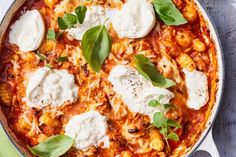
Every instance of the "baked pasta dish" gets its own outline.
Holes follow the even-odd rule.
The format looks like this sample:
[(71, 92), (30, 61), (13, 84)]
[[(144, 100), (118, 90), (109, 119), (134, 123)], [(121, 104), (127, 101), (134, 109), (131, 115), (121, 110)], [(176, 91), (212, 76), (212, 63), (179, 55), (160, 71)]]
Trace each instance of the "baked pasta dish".
[(56, 157), (61, 156), (72, 157), (176, 157), (184, 155), (196, 142), (206, 126), (206, 122), (215, 103), (218, 86), (218, 63), (215, 45), (211, 37), (208, 25), (193, 0), (27, 0), (24, 4), (15, 14), (7, 30), (1, 43), (0, 68), (0, 90), (1, 107), (7, 119), (10, 128), (20, 142), (33, 156), (48, 157)]

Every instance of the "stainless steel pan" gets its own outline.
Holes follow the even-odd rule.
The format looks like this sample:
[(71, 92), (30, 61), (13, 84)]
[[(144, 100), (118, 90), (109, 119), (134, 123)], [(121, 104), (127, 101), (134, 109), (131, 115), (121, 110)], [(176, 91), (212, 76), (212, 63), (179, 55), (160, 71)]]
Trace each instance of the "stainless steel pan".
[[(188, 153), (183, 156), (190, 156), (195, 152), (199, 150), (204, 150), (208, 152), (213, 156), (211, 157), (220, 157), (219, 153), (213, 140), (212, 135), (212, 126), (219, 110), (220, 109), (220, 105), (223, 92), (224, 80), (224, 63), (223, 52), (219, 37), (215, 27), (212, 22), (212, 21), (207, 13), (205, 8), (197, 1), (199, 0), (195, 0), (196, 3), (203, 15), (208, 24), (210, 29), (211, 35), (215, 43), (217, 51), (219, 70), (219, 88), (218, 90), (215, 104), (212, 110), (211, 116), (209, 118), (205, 129), (201, 136), (198, 140), (195, 145), (190, 148), (189, 147)], [(3, 0), (0, 3), (8, 3), (8, 7), (2, 8), (3, 4), (0, 4), (0, 12), (4, 12), (4, 14), (0, 15), (0, 41), (1, 41), (5, 31), (8, 27), (9, 23), (15, 12), (26, 0)], [(22, 156), (30, 156), (27, 152), (21, 145), (15, 136), (8, 127), (7, 122), (0, 108), (0, 125), (2, 125), (9, 138), (11, 142), (16, 148)]]

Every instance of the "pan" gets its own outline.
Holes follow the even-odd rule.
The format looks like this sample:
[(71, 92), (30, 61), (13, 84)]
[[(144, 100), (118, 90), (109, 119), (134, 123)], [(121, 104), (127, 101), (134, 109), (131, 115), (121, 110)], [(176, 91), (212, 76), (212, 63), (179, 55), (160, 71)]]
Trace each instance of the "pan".
[[(205, 20), (208, 24), (211, 34), (212, 39), (214, 40), (217, 52), (219, 71), (219, 77), (218, 92), (217, 92), (215, 104), (211, 112), (211, 114), (206, 124), (205, 129), (201, 135), (198, 139), (198, 140), (192, 147), (188, 148), (187, 153), (183, 156), (190, 156), (195, 152), (201, 150), (202, 150), (206, 151), (210, 153), (212, 157), (220, 157), (219, 153), (213, 139), (212, 132), (212, 126), (220, 109), (220, 106), (223, 93), (224, 81), (224, 62), (223, 51), (218, 33), (209, 15), (204, 7), (200, 4), (198, 0), (195, 0), (195, 2), (202, 14)], [(0, 41), (2, 40), (4, 33), (6, 30), (15, 12), (22, 6), (25, 1), (26, 0), (12, 0), (12, 1), (7, 8), (4, 8), (4, 11), (0, 11), (5, 13), (0, 16)], [(0, 124), (3, 128), (9, 140), (19, 153), (23, 156), (31, 156), (29, 152), (23, 148), (12, 131), (10, 129), (7, 124), (7, 121), (3, 113), (1, 107), (0, 110)]]

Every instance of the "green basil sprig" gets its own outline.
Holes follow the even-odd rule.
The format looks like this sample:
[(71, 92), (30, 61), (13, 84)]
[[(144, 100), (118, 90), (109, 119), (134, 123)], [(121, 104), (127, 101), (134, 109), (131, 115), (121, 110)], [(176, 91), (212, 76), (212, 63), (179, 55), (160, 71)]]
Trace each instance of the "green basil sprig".
[(82, 40), (82, 47), (83, 55), (85, 58), (87, 62), (94, 71), (99, 72), (103, 63), (108, 56), (110, 52), (111, 48), (111, 39), (107, 30), (104, 24), (102, 25), (96, 26), (91, 28), (84, 33)]
[(176, 85), (175, 82), (162, 76), (156, 68), (154, 64), (147, 58), (143, 55), (141, 54), (137, 54), (139, 55), (135, 55), (135, 60), (136, 68), (140, 74), (148, 80), (150, 80), (153, 84), (155, 86), (163, 88), (168, 88), (173, 86)]
[(188, 23), (181, 13), (176, 7), (172, 1), (173, 0), (153, 0), (153, 2), (152, 3), (157, 14), (166, 25), (173, 25), (177, 26), (180, 25)]
[(58, 23), (59, 27), (61, 30), (65, 30), (74, 26), (79, 23), (82, 24), (85, 18), (86, 12), (87, 12), (87, 8), (84, 6), (78, 6), (75, 10), (76, 15), (67, 13), (62, 16), (64, 17), (58, 17)]
[(153, 126), (159, 129), (161, 134), (162, 134), (167, 145), (168, 150), (170, 150), (170, 148), (168, 140), (171, 140), (178, 141), (179, 139), (178, 135), (174, 132), (174, 128), (175, 129), (181, 128), (181, 125), (175, 121), (167, 118), (165, 115), (165, 112), (171, 108), (175, 109), (175, 106), (171, 104), (163, 104), (160, 102), (161, 100), (164, 96), (162, 95), (160, 95), (158, 99), (153, 99), (149, 101), (148, 105), (151, 107), (158, 107), (160, 108), (161, 106), (164, 107), (164, 110), (160, 110), (160, 112), (156, 112), (153, 117), (153, 121), (151, 125), (152, 128)]
[(58, 157), (64, 154), (72, 147), (74, 140), (71, 138), (65, 135), (58, 135), (50, 137), (48, 139), (41, 143), (33, 147), (28, 147), (33, 154), (40, 157)]
[(167, 145), (168, 150), (170, 150), (170, 148), (168, 140), (180, 141), (179, 140), (179, 139), (178, 135), (174, 132), (173, 132), (172, 128), (181, 128), (181, 125), (175, 121), (173, 120), (169, 120), (171, 119), (166, 118), (163, 112), (159, 112), (155, 113), (153, 117), (153, 121), (152, 125), (159, 129), (160, 129), (160, 133), (164, 136), (164, 139)]

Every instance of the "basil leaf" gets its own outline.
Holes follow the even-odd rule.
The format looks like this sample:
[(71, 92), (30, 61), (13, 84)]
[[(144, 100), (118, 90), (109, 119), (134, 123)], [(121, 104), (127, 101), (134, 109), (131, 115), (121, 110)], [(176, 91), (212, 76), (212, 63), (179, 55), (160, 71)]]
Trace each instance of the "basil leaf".
[(56, 34), (54, 30), (55, 29), (49, 29), (47, 33), (47, 39), (49, 40), (56, 41)]
[(160, 133), (164, 136), (166, 136), (167, 132), (168, 134), (168, 129), (164, 127), (165, 128), (161, 128), (160, 131)]
[(39, 52), (38, 50), (37, 53), (38, 57), (39, 55), (40, 60), (44, 61), (47, 60), (47, 57)]
[(152, 107), (156, 107), (161, 105), (159, 101), (154, 99), (150, 101), (149, 100), (148, 106)]
[(163, 124), (164, 126), (167, 120), (163, 113), (159, 112), (158, 112), (154, 114), (153, 118), (153, 122), (154, 126), (157, 126), (155, 127), (160, 128)]
[(64, 56), (66, 57), (58, 57), (57, 61), (58, 59), (58, 62), (64, 62), (68, 60), (68, 57)]
[(63, 135), (57, 135), (55, 136), (49, 137), (48, 139), (41, 143), (31, 148), (29, 147), (30, 150), (34, 155), (42, 157), (58, 157), (64, 154), (72, 147), (73, 143), (74, 140), (71, 138), (67, 136)]
[(164, 104), (165, 109), (175, 109), (176, 107), (172, 104)]
[(52, 65), (50, 64), (46, 64), (45, 66), (51, 69), (52, 69)]
[(179, 138), (177, 134), (175, 133), (170, 133), (167, 137), (167, 138), (175, 141), (179, 141)]
[(168, 119), (167, 121), (167, 125), (171, 127), (180, 128), (181, 128), (181, 125), (175, 121), (173, 120)]
[(85, 18), (86, 13), (87, 11), (87, 7), (83, 6), (80, 6), (76, 8), (75, 11), (76, 14), (78, 19), (79, 23), (82, 24)]
[(153, 0), (153, 2), (152, 3), (156, 12), (163, 22), (167, 25), (172, 25), (176, 26), (188, 23), (181, 13), (176, 7), (172, 1), (173, 0)]
[(176, 85), (174, 81), (171, 80), (166, 78), (160, 74), (153, 63), (147, 58), (144, 55), (140, 54), (135, 56), (135, 60), (136, 68), (140, 74), (148, 80), (152, 81), (153, 85), (159, 87), (164, 88), (168, 88), (172, 86)]
[(83, 55), (85, 58), (88, 64), (92, 67), (94, 71), (99, 72), (103, 63), (108, 56), (110, 52), (111, 48), (111, 39), (105, 26), (104, 25), (100, 25), (91, 28), (84, 33), (82, 40), (82, 47)]
[(68, 27), (67, 23), (62, 19), (64, 18), (58, 17), (58, 24), (60, 29), (62, 30), (66, 30)]
[(77, 16), (72, 14), (64, 14), (63, 19), (66, 23), (68, 27), (69, 28), (73, 27), (76, 23), (77, 25)]

